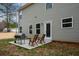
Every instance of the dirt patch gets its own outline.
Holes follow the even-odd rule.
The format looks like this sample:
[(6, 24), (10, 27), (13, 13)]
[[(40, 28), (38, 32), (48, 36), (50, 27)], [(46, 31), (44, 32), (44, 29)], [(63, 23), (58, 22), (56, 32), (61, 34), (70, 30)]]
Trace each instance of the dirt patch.
[(16, 33), (12, 32), (0, 32), (0, 40), (3, 39), (5, 39), (14, 38), (14, 37)]

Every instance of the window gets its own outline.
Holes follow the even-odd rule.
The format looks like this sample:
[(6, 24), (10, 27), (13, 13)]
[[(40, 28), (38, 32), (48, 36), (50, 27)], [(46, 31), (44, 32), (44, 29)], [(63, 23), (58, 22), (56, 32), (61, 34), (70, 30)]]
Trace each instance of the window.
[(22, 26), (19, 27), (20, 33), (22, 33)]
[(29, 28), (29, 33), (32, 34), (32, 25), (30, 25)]
[(19, 19), (22, 19), (22, 10), (19, 14)]
[(46, 9), (48, 9), (52, 8), (52, 3), (46, 3)]
[(22, 15), (19, 15), (19, 19), (22, 19)]
[(62, 28), (72, 28), (73, 27), (73, 23), (72, 18), (64, 18), (66, 19), (62, 19)]
[(36, 24), (36, 34), (40, 34), (40, 24)]

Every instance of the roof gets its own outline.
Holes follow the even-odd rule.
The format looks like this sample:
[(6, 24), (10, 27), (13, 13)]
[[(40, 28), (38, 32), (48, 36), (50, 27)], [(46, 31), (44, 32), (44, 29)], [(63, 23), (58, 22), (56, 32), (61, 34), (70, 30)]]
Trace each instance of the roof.
[(21, 7), (18, 11), (21, 11), (32, 5), (34, 3), (27, 3)]

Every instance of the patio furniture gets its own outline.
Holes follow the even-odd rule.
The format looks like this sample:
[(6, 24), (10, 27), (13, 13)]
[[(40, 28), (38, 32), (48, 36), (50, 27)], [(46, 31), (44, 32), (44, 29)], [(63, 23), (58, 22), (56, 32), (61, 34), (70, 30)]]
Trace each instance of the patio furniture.
[(22, 40), (24, 41), (24, 45), (25, 43), (26, 35), (24, 34), (22, 34), (21, 39)]
[(20, 38), (21, 40), (21, 35), (17, 34), (15, 36), (16, 41), (15, 39), (15, 43), (19, 43)]
[(38, 38), (38, 42), (43, 43), (45, 43), (44, 38), (45, 38), (45, 34), (39, 34)]
[(19, 33), (15, 35), (15, 40), (16, 38), (15, 43), (19, 43), (22, 44), (23, 42), (21, 41), (24, 41), (25, 44), (25, 38), (26, 38), (25, 34)]
[(34, 44), (37, 44), (38, 36), (39, 35), (33, 35), (35, 36), (31, 36), (31, 38), (29, 40), (29, 46), (31, 43), (31, 46), (34, 46)]
[(29, 35), (28, 34), (27, 39), (30, 39), (34, 37), (34, 35)]

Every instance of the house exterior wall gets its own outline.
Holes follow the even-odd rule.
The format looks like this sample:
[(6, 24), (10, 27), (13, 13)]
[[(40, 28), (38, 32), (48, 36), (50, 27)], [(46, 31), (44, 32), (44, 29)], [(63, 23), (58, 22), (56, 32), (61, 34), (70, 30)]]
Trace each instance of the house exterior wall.
[[(33, 34), (35, 34), (35, 30), (37, 30), (35, 28), (37, 27), (35, 27), (37, 23), (43, 22), (44, 20), (43, 21), (45, 11), (45, 7), (44, 4), (35, 4), (27, 8), (27, 11), (25, 8), (22, 13), (24, 14), (22, 15), (23, 16), (21, 21), (20, 19), (21, 24), (20, 22), (20, 24), (23, 28), (23, 32), (27, 34), (28, 36), (29, 32), (28, 34), (29, 26), (30, 25), (34, 26), (33, 27), (33, 32), (34, 30)], [(38, 7), (37, 8), (37, 6), (38, 6)], [(37, 9), (37, 10), (36, 11), (36, 9)], [(42, 11), (41, 12), (41, 10), (42, 10)], [(38, 11), (39, 11), (39, 12), (38, 13)], [(26, 26), (26, 24), (27, 24), (27, 25)], [(42, 29), (41, 28), (41, 30), (42, 30)]]
[[(29, 33), (28, 34), (29, 25), (32, 25), (33, 27), (33, 34), (35, 34), (35, 25), (38, 23), (45, 23), (47, 21), (51, 21), (52, 23), (52, 40), (64, 41), (79, 42), (79, 4), (67, 4), (69, 3), (65, 4), (60, 3), (56, 4), (56, 3), (51, 5), (53, 5), (53, 8), (46, 10), (46, 4), (40, 3), (42, 4), (34, 4), (23, 10), (22, 20), (20, 20), (20, 26), (24, 27), (23, 28), (23, 34), (24, 32), (27, 36)], [(67, 17), (73, 17), (73, 28), (61, 28), (61, 22), (62, 18), (66, 18)], [(43, 28), (44, 30), (44, 26), (41, 30), (43, 32), (44, 32)]]
[[(55, 40), (64, 41), (70, 41), (75, 42), (79, 42), (79, 35), (78, 37), (79, 33), (79, 11), (78, 13), (79, 8), (79, 4), (55, 4), (52, 12), (54, 12), (51, 14), (55, 16), (51, 17), (55, 20), (52, 22), (54, 22), (53, 26), (54, 30), (53, 28), (53, 33)], [(67, 17), (73, 17), (73, 28), (61, 28), (61, 18), (66, 18)]]

